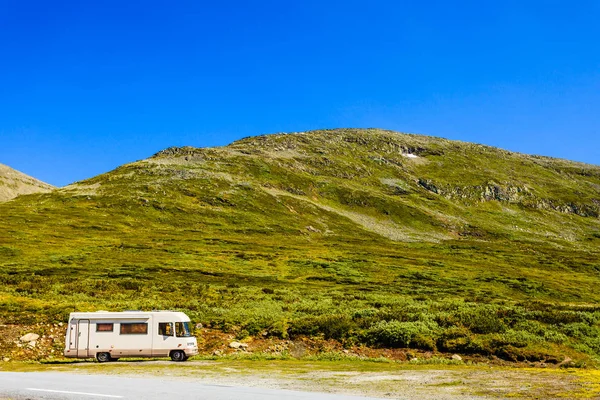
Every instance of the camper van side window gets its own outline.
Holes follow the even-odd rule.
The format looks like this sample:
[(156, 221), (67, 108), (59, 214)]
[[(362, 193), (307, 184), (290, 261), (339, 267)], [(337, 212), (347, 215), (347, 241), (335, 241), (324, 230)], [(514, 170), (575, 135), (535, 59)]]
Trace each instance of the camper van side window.
[(158, 326), (158, 334), (164, 336), (173, 336), (173, 324), (171, 323), (159, 323)]
[(189, 322), (176, 322), (175, 329), (176, 327), (176, 336), (179, 337), (191, 337), (190, 324)]
[(96, 326), (96, 332), (113, 332), (113, 323), (97, 323)]
[(120, 334), (147, 334), (148, 332), (148, 324), (146, 323), (121, 323), (120, 326)]

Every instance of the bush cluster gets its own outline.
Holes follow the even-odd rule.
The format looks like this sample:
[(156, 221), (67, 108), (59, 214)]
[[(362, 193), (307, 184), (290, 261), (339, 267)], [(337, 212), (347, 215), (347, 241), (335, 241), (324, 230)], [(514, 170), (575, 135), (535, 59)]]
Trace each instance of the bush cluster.
[(484, 303), (457, 299), (423, 300), (367, 292), (355, 294), (333, 290), (322, 292), (275, 286), (241, 286), (237, 284), (195, 284), (187, 280), (153, 281), (150, 285), (134, 278), (128, 270), (114, 271), (120, 278), (85, 279), (41, 273), (32, 275), (12, 274), (0, 275), (0, 282), (9, 296), (0, 305), (1, 323), (28, 323), (65, 321), (69, 312), (84, 309), (179, 309), (185, 311), (196, 321), (210, 327), (233, 333), (240, 339), (249, 336), (270, 336), (282, 338), (296, 338), (302, 336), (315, 336), (337, 340), (349, 345), (358, 344), (380, 347), (417, 349), (489, 356), (493, 355), (510, 360), (562, 359), (566, 347), (600, 358), (600, 309), (545, 303)]

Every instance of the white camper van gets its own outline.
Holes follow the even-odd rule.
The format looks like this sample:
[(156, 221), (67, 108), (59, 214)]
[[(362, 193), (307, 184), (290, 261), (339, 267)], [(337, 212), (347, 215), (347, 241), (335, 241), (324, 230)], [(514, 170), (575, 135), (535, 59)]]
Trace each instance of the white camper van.
[(163, 311), (154, 311), (150, 312), (136, 311), (114, 312), (99, 311), (97, 312), (76, 312), (70, 314), (68, 329), (66, 335), (64, 355), (68, 357), (79, 358), (96, 358), (100, 363), (115, 360), (121, 357), (170, 357), (174, 361), (185, 361), (188, 357), (198, 354), (197, 339), (191, 335), (190, 320), (187, 315), (181, 312)]

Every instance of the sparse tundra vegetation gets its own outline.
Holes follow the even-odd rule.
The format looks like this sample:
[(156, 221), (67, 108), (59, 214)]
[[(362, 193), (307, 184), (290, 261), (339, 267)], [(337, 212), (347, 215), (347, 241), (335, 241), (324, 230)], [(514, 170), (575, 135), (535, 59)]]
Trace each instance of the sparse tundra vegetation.
[[(240, 340), (250, 337), (300, 338), (317, 337), (339, 341), (342, 345), (414, 349), (502, 359), (573, 365), (596, 365), (600, 360), (600, 167), (567, 161), (515, 153), (480, 145), (380, 130), (342, 129), (249, 137), (222, 148), (169, 148), (149, 158), (49, 193), (25, 195), (0, 204), (0, 324), (8, 326), (64, 322), (71, 311), (142, 309), (180, 309), (204, 326), (233, 334)], [(11, 341), (1, 342), (3, 352), (18, 358), (28, 356)]]

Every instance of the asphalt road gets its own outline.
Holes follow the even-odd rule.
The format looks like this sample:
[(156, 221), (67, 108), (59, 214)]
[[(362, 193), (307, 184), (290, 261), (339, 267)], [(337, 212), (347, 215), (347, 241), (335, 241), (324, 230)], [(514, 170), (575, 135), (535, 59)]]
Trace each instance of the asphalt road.
[(173, 399), (250, 400), (264, 399), (317, 400), (364, 400), (369, 398), (362, 397), (309, 392), (220, 385), (211, 385), (179, 380), (169, 380), (157, 378), (136, 378), (100, 375), (84, 375), (54, 372), (0, 372), (0, 400), (13, 399), (17, 400), (34, 399), (91, 399), (134, 399), (155, 400)]

